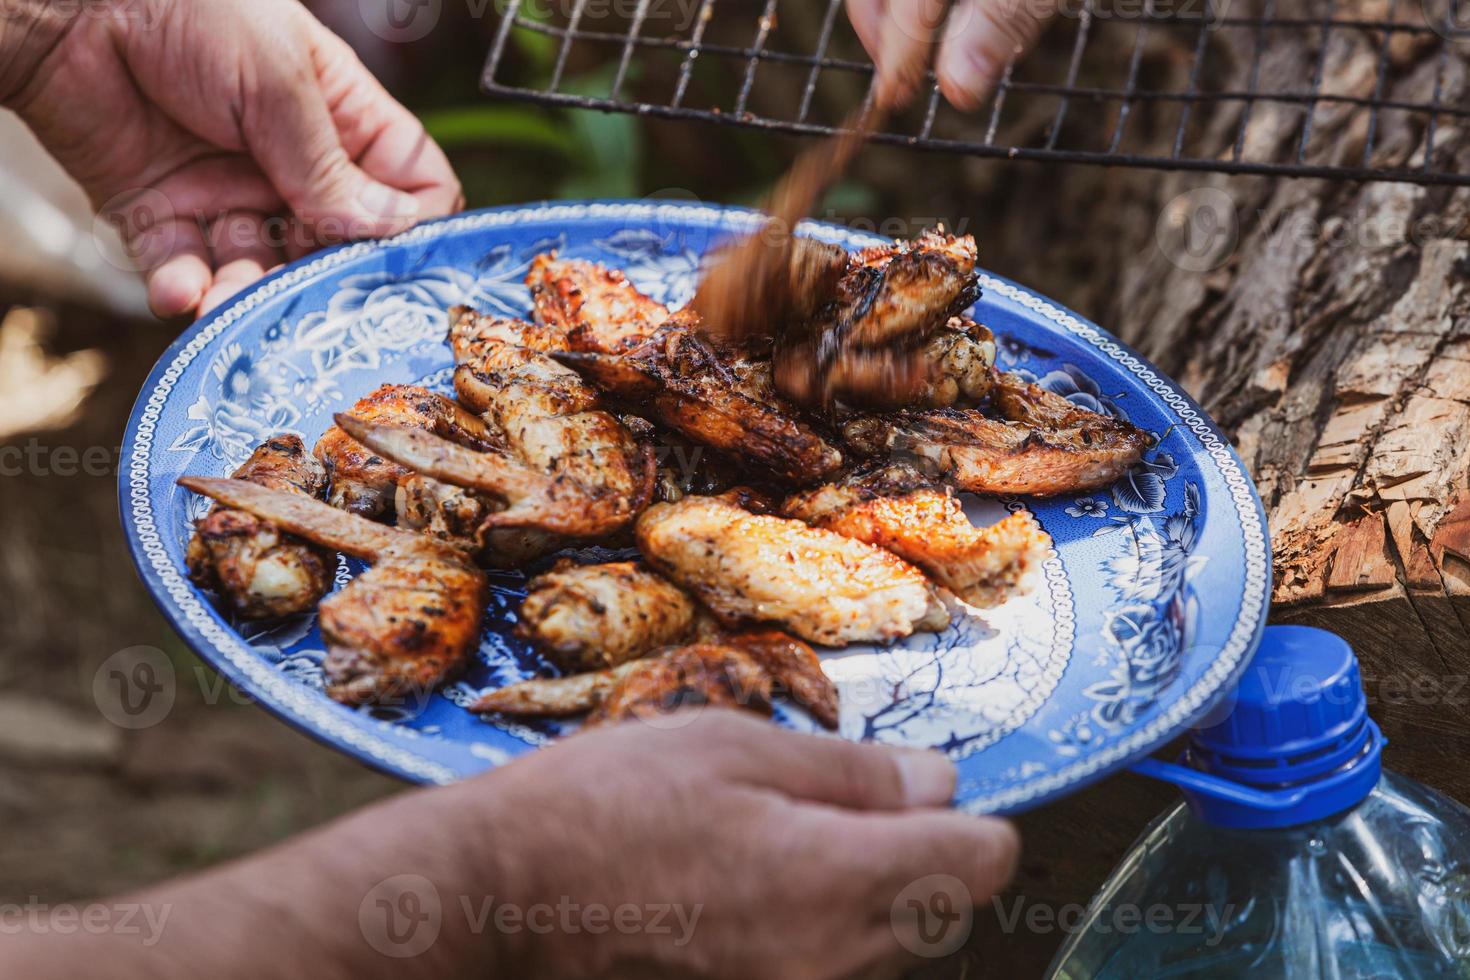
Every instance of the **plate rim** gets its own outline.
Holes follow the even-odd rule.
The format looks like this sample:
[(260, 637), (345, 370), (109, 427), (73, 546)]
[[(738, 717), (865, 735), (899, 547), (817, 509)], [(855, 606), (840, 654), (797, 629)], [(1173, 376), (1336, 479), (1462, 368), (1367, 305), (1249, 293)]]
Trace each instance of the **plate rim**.
[[(193, 652), (267, 710), (296, 729), (376, 769), (414, 783), (447, 783), (458, 778), (452, 768), (339, 717), (317, 692), (271, 670), (263, 680), (241, 664), (244, 660), (266, 666), (237, 636), (210, 619), (196, 590), (168, 560), (154, 517), (148, 486), (153, 433), (173, 387), (190, 363), (228, 327), (278, 293), (373, 252), (482, 227), (513, 226), (521, 222), (609, 218), (647, 222), (663, 215), (697, 216), (710, 225), (753, 223), (759, 212), (740, 206), (645, 200), (542, 201), (469, 211), (423, 223), (394, 237), (344, 244), (303, 258), (250, 285), (186, 329), (162, 353), (147, 376), (130, 411), (123, 439), (127, 464), (118, 471), (119, 515), (133, 564), (159, 610)], [(1270, 545), (1264, 508), (1244, 466), (1227, 439), (1199, 405), (1150, 362), (1106, 330), (1028, 288), (1003, 277), (981, 271), (982, 289), (1022, 306), (1054, 327), (1081, 340), (1134, 376), (1175, 414), (1214, 462), (1235, 509), (1243, 541), (1242, 595), (1233, 626), (1210, 667), (1151, 721), (1105, 749), (1043, 775), (1024, 779), (1004, 790), (960, 801), (956, 807), (971, 812), (1008, 812), (1036, 806), (1095, 781), (1162, 746), (1224, 698), (1244, 670), (1266, 624), (1271, 583)], [(876, 239), (880, 237), (830, 222), (808, 221), (803, 228)], [(243, 659), (229, 655), (236, 646)]]

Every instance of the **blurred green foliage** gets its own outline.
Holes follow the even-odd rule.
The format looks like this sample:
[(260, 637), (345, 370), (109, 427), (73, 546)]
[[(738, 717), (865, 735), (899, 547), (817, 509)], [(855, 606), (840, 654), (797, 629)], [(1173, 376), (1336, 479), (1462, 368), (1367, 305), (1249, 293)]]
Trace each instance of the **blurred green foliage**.
[[(758, 131), (626, 114), (547, 106), (483, 96), (466, 85), (489, 44), (491, 23), (464, 24), (465, 31), (441, 30), (425, 41), (435, 49), (419, 55), (419, 69), (407, 76), (403, 94), (420, 115), (429, 134), (447, 151), (464, 185), (468, 208), (546, 199), (658, 197), (757, 206), (805, 141)], [(556, 67), (561, 42), (534, 30), (515, 29), (497, 77), (525, 90), (547, 90)], [(614, 78), (617, 55), (604, 47), (574, 48), (567, 59), (558, 91), (568, 95), (607, 96)], [(882, 198), (867, 180), (849, 179), (833, 187), (818, 210), (819, 218), (879, 213)], [(680, 55), (632, 62), (623, 89), (656, 102), (667, 98)], [(692, 106), (731, 106), (741, 85), (741, 75), (708, 67), (694, 73), (685, 102)], [(553, 4), (525, 4), (521, 17), (552, 16)]]
[[(646, 137), (636, 116), (581, 111), (488, 101), (471, 105), (427, 111), (422, 117), (427, 130), (452, 156), (463, 152), (475, 157), (489, 150), (526, 167), (542, 182), (540, 196), (559, 198), (635, 197), (639, 192)], [(510, 35), (529, 85), (544, 88), (550, 83), (557, 51), (551, 37), (519, 29)], [(499, 180), (462, 172), (471, 206), (517, 199), (502, 196), (519, 182), (505, 179), (502, 167)], [(607, 93), (612, 81), (612, 68), (606, 67), (564, 78), (559, 90), (573, 96)], [(529, 5), (522, 16), (536, 16), (537, 5)], [(552, 168), (553, 183), (546, 185), (547, 164)]]

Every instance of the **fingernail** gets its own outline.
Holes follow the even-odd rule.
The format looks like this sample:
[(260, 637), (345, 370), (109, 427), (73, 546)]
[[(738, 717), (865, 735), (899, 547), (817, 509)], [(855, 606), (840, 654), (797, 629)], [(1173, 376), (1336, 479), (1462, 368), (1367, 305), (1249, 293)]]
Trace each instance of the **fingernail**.
[(944, 72), (945, 94), (956, 107), (965, 110), (976, 109), (993, 86), (1000, 74), (986, 57), (972, 50), (960, 58)]
[(949, 804), (953, 795), (956, 782), (956, 771), (952, 762), (946, 757), (935, 751), (918, 749), (901, 749), (896, 752), (896, 761), (903, 787), (905, 801), (908, 806), (939, 806)]
[(386, 218), (401, 219), (414, 217), (419, 213), (419, 201), (411, 195), (396, 190), (380, 183), (367, 183), (359, 194), (359, 203), (370, 213)]

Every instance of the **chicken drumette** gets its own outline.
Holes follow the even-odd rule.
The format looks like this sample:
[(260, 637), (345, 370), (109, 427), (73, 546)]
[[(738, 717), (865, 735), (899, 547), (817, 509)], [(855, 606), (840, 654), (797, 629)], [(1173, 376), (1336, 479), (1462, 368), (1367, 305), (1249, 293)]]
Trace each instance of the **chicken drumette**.
[[(503, 441), (483, 421), (442, 395), (414, 385), (384, 384), (356, 403), (350, 413), (353, 417), (368, 421), (420, 428), (477, 450), (492, 451), (503, 447)], [(393, 512), (397, 484), (408, 473), (403, 467), (375, 453), (352, 438), (339, 426), (332, 426), (315, 446), (315, 456), (324, 464), (331, 478), (330, 504), (361, 516), (375, 518)]]
[(578, 565), (564, 561), (547, 573), (530, 580), (518, 617), (516, 634), (528, 640), (564, 670), (587, 670), (614, 667), (686, 637), (696, 624), (697, 604), (679, 587), (635, 562)]
[(327, 653), (323, 664), (329, 696), (347, 705), (424, 693), (461, 668), (477, 644), (486, 600), (486, 578), (465, 552), (423, 535), (378, 524), (300, 494), (261, 486), (244, 480), (185, 477), (178, 484), (321, 546), (354, 555), (372, 563), (371, 568), (319, 603), (320, 626)]
[(781, 693), (808, 710), (823, 727), (837, 728), (839, 707), (838, 692), (809, 645), (777, 631), (722, 634), (692, 643), (667, 648), (654, 655), (611, 668), (559, 678), (529, 680), (487, 693), (472, 706), (472, 710), (523, 716), (565, 717), (590, 712), (588, 724), (608, 723), (635, 717), (646, 718), (693, 705), (716, 704), (770, 714), (773, 697)]
[[(335, 561), (331, 553), (280, 530), (277, 526), (246, 511), (218, 505), (198, 524), (187, 548), (186, 561), (192, 581), (219, 594), (236, 614), (249, 620), (293, 615), (310, 609), (331, 586)], [(262, 443), (234, 474), (234, 479), (310, 498), (320, 498), (327, 489), (327, 476), (321, 464), (307, 452), (299, 436), (281, 433)]]

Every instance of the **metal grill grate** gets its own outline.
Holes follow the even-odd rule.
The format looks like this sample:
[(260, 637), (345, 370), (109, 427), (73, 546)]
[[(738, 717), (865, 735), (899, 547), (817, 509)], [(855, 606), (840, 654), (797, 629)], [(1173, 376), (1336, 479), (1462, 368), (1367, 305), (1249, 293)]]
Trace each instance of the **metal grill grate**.
[[(1104, 11), (1100, 0), (1078, 0), (1051, 29), (1043, 49), (1008, 67), (987, 106), (965, 117), (944, 102), (933, 74), (910, 110), (870, 137), (876, 142), (979, 156), (1232, 173), (1470, 184), (1436, 136), (1470, 114), (1469, 106), (1441, 102), (1451, 48), (1458, 0), (1449, 0), (1442, 19), (1429, 17), (1430, 0), (1385, 0), (1372, 9), (1387, 11), (1376, 20), (1338, 16), (1338, 0), (1315, 0), (1310, 16), (1279, 15), (1278, 0), (1252, 0), (1253, 12), (1239, 15), (1221, 0), (1132, 0), (1110, 0), (1121, 9)], [(803, 135), (830, 135), (872, 84), (873, 69), (847, 25), (840, 1), (774, 0), (570, 0), (560, 12), (544, 8), (545, 0), (507, 0), (482, 79), (487, 94), (555, 105), (709, 122)], [(1375, 58), (1370, 87), (1323, 83), (1333, 45), (1348, 41)], [(1294, 35), (1312, 56), (1293, 85), (1266, 85), (1266, 68), (1279, 41)], [(1400, 77), (1393, 54), (1405, 46), (1416, 52), (1415, 64), (1437, 64), (1429, 93), (1410, 98)], [(1346, 113), (1364, 114), (1351, 147), (1313, 143), (1322, 120)], [(536, 84), (517, 78), (516, 53), (525, 39), (555, 51)], [(1381, 137), (1390, 119), (1422, 141), (1414, 153), (1382, 153)], [(1228, 132), (1200, 125), (1201, 107), (1235, 106)], [(1253, 140), (1253, 127), (1269, 116), (1279, 134), (1282, 116), (1292, 120), (1291, 139)], [(602, 66), (597, 86), (567, 86), (572, 64)], [(803, 4), (804, 33), (782, 31), (788, 3)], [(1216, 73), (1208, 69), (1224, 61), (1234, 70)]]

